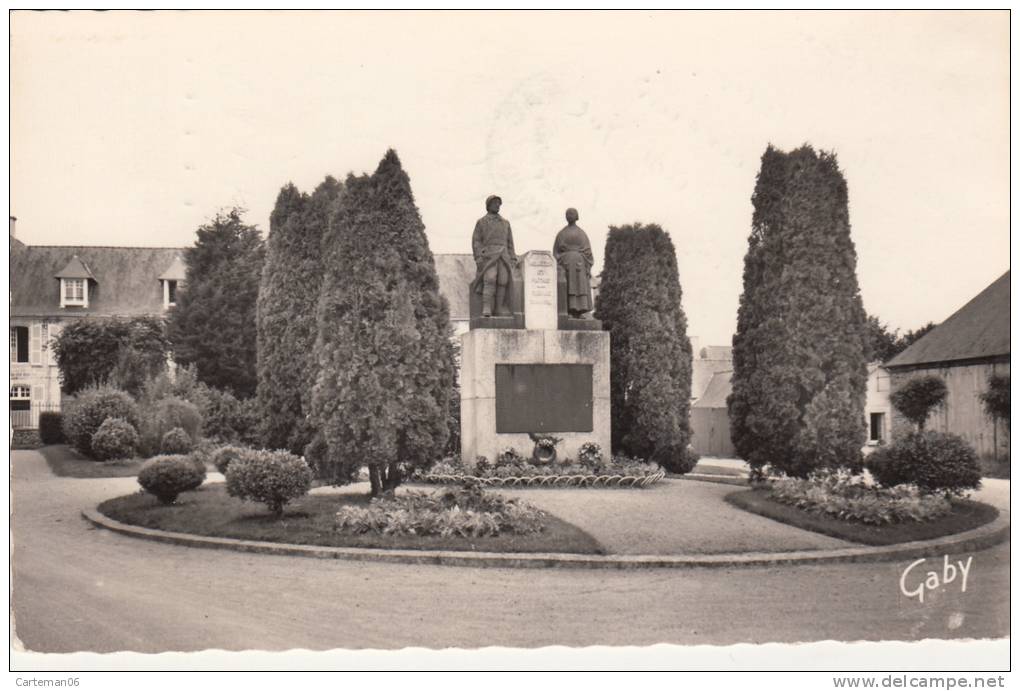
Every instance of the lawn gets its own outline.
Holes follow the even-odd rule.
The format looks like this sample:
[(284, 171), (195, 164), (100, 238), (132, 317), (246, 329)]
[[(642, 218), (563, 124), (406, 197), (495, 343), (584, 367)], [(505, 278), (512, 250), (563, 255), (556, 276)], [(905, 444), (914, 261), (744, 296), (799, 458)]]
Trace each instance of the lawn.
[(270, 515), (264, 506), (245, 502), (228, 496), (223, 483), (214, 483), (181, 495), (174, 506), (163, 506), (151, 495), (139, 493), (108, 500), (99, 506), (99, 512), (124, 523), (176, 532), (250, 540), (340, 547), (507, 552), (559, 552), (583, 554), (603, 554), (604, 550), (595, 539), (578, 528), (550, 515), (542, 532), (528, 535), (504, 535), (480, 538), (380, 535), (373, 534), (355, 535), (333, 531), (334, 515), (341, 505), (366, 505), (370, 498), (364, 494), (310, 494), (287, 505), (284, 517), (277, 519)]
[(118, 461), (99, 462), (88, 459), (69, 446), (61, 444), (57, 445), (44, 446), (38, 450), (46, 460), (51, 471), (56, 475), (62, 477), (87, 478), (109, 478), (137, 476), (139, 469), (144, 461), (140, 459), (133, 459)]
[(764, 490), (751, 489), (726, 495), (725, 500), (736, 507), (771, 519), (807, 530), (866, 545), (888, 545), (920, 540), (926, 540), (968, 531), (991, 522), (999, 515), (997, 509), (986, 504), (968, 500), (955, 501), (953, 510), (949, 515), (927, 522), (911, 522), (882, 526), (869, 525), (844, 521), (824, 515), (808, 512), (770, 499)]

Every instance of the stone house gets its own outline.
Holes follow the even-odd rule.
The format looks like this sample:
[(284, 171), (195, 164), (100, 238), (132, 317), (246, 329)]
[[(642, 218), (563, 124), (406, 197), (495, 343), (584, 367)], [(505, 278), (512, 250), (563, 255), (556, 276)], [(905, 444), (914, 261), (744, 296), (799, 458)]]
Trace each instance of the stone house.
[[(15, 220), (12, 216), (10, 228), (10, 341), (11, 387), (9, 393), (12, 428), (37, 427), (39, 412), (61, 409), (59, 374), (51, 343), (67, 323), (84, 318), (112, 317), (161, 316), (174, 307), (178, 291), (184, 288), (186, 248), (70, 246), (32, 246), (24, 244), (15, 237)], [(467, 284), (474, 278), (475, 266), (472, 255), (435, 255), (441, 291), (450, 303), (451, 322), (456, 336), (467, 330), (469, 321)]]
[(10, 239), (10, 336), (11, 387), (9, 393), (12, 427), (36, 427), (40, 411), (61, 409), (60, 377), (51, 343), (67, 323), (84, 318), (123, 316), (161, 315), (173, 307), (185, 277), (184, 248), (102, 247), (70, 246), (28, 246), (17, 240), (12, 232)]
[[(926, 424), (928, 429), (956, 434), (967, 440), (982, 457), (1000, 459), (1009, 457), (1010, 427), (1003, 422), (994, 420), (985, 412), (981, 396), (987, 390), (989, 377), (993, 375), (1008, 375), (1010, 371), (1010, 272), (1008, 271), (939, 325), (886, 364), (891, 376), (891, 390), (895, 391), (906, 381), (915, 376), (934, 375), (943, 379), (947, 387), (946, 402), (933, 412)], [(892, 433), (895, 437), (913, 428), (912, 424), (893, 410), (892, 417)]]

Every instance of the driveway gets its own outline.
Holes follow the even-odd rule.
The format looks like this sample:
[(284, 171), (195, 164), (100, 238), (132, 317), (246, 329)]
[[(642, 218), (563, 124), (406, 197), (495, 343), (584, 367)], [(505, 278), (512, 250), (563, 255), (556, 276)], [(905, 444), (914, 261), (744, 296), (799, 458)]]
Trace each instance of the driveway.
[[(687, 645), (810, 641), (1004, 637), (1008, 635), (1009, 545), (975, 553), (967, 592), (951, 587), (931, 592), (923, 605), (899, 593), (898, 582), (906, 563), (786, 566), (761, 568), (624, 571), (486, 569), (332, 561), (188, 548), (145, 541), (90, 527), (79, 515), (80, 509), (112, 496), (137, 490), (134, 479), (90, 480), (53, 477), (39, 453), (17, 451), (12, 455), (13, 615), (16, 649), (46, 652), (261, 650), (427, 647), (650, 645), (662, 642)], [(798, 666), (827, 668), (824, 657), (801, 658)], [(944, 655), (929, 664), (952, 666), (964, 658)], [(672, 514), (679, 521), (693, 518), (682, 504)]]

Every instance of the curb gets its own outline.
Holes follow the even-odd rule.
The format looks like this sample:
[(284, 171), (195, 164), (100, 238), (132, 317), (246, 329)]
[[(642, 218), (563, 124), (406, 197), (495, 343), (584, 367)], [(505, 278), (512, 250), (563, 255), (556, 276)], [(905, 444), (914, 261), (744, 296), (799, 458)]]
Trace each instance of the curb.
[(392, 563), (502, 568), (586, 568), (590, 569), (687, 568), (737, 568), (810, 564), (883, 562), (959, 553), (984, 549), (1004, 541), (1010, 534), (1009, 522), (1000, 514), (995, 521), (970, 531), (932, 540), (903, 543), (898, 545), (773, 553), (762, 552), (704, 555), (585, 555), (562, 553), (507, 553), (377, 549), (298, 545), (203, 536), (158, 530), (125, 524), (110, 518), (93, 509), (82, 509), (82, 516), (95, 526), (133, 537), (184, 546), (231, 550), (250, 553)]

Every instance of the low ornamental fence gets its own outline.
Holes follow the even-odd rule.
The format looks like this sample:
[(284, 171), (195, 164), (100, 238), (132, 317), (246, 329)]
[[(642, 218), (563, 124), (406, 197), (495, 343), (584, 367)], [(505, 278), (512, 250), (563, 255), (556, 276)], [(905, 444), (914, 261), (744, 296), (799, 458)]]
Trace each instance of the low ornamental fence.
[(38, 429), (39, 413), (46, 412), (60, 412), (61, 408), (58, 404), (40, 403), (31, 403), (25, 406), (19, 400), (10, 400), (10, 417), (12, 429)]
[(644, 487), (658, 482), (665, 477), (665, 472), (661, 470), (649, 474), (639, 476), (619, 475), (551, 475), (499, 477), (481, 477), (465, 475), (426, 473), (421, 478), (426, 482), (436, 484), (461, 484), (467, 482), (475, 482), (486, 487), (531, 487), (554, 486), (603, 487)]

